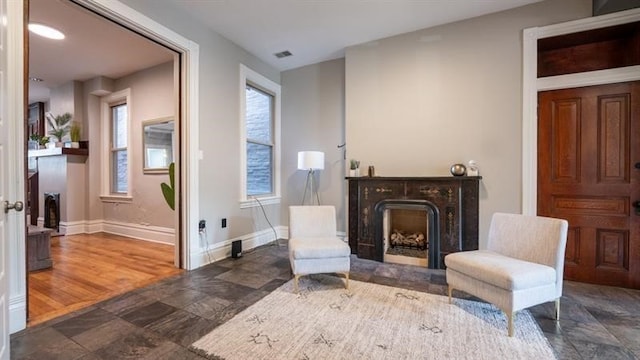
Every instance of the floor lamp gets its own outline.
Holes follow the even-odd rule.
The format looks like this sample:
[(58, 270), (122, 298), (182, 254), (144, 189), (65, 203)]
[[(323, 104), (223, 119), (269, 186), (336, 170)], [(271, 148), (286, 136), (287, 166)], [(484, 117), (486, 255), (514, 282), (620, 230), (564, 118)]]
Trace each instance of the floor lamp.
[(309, 191), (311, 204), (309, 205), (313, 205), (313, 195), (315, 194), (318, 205), (320, 205), (320, 202), (317, 188), (314, 188), (314, 176), (315, 170), (320, 170), (324, 169), (324, 153), (319, 151), (300, 151), (298, 154), (298, 170), (308, 170), (306, 179), (306, 183), (301, 205), (303, 205), (306, 197), (307, 191)]

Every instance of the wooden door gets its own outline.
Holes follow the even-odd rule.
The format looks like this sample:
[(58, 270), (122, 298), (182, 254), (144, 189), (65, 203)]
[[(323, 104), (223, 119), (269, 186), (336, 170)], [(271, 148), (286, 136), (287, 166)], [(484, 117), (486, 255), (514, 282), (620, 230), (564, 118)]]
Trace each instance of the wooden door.
[(569, 231), (565, 260), (565, 279), (607, 285), (640, 288), (640, 191), (640, 82), (625, 83), (539, 92), (538, 149), (538, 195), (537, 210), (539, 215), (568, 219)]

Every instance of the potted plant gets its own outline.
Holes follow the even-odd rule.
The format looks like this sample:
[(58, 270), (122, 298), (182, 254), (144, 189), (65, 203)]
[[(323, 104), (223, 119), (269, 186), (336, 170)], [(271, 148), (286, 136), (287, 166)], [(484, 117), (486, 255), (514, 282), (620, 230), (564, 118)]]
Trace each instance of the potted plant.
[(71, 141), (71, 148), (80, 148), (81, 129), (80, 125), (76, 122), (72, 122), (69, 133)]
[(359, 171), (360, 161), (353, 159), (351, 159), (350, 162), (350, 170), (349, 174), (352, 178), (353, 177), (359, 176)]
[(71, 113), (66, 113), (62, 115), (55, 116), (51, 113), (47, 111), (46, 117), (50, 127), (49, 134), (55, 137), (58, 143), (61, 143), (63, 138), (69, 131), (70, 124), (72, 117)]
[(29, 150), (35, 150), (39, 149), (39, 145), (41, 137), (39, 134), (35, 133), (30, 135), (29, 134), (28, 149)]
[(40, 148), (45, 148), (46, 144), (50, 141), (50, 137), (48, 136), (41, 136), (39, 140), (39, 141)]

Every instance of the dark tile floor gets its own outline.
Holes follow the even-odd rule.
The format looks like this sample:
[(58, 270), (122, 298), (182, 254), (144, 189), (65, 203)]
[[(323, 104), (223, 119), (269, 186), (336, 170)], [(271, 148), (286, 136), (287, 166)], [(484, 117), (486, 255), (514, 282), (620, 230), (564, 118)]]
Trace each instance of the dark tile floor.
[[(11, 336), (11, 359), (17, 359), (202, 359), (187, 349), (190, 344), (268, 294), (291, 278), (286, 246), (271, 245), (247, 252), (239, 259), (227, 259), (120, 296), (68, 315), (28, 329)], [(565, 282), (561, 319), (559, 324), (552, 320), (553, 304), (543, 304), (531, 310), (560, 359), (640, 359), (640, 291), (570, 282)], [(444, 271), (407, 266), (380, 263), (353, 257), (351, 279), (382, 284), (445, 295), (446, 290)]]

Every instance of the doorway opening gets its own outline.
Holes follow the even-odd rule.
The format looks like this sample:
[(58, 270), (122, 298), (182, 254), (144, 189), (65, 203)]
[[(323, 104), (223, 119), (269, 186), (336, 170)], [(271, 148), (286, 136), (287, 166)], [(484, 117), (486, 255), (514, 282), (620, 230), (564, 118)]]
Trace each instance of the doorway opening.
[[(29, 151), (27, 163), (30, 177), (35, 173), (39, 179), (38, 189), (26, 189), (39, 197), (40, 205), (29, 211), (29, 222), (40, 228), (48, 224), (45, 193), (55, 192), (59, 194), (56, 218), (59, 235), (51, 240), (53, 267), (27, 274), (27, 315), (37, 301), (32, 296), (31, 285), (40, 284), (47, 272), (68, 271), (67, 255), (71, 248), (96, 247), (95, 242), (105, 245), (128, 240), (133, 247), (141, 245), (137, 238), (163, 243), (142, 242), (143, 246), (163, 248), (148, 252), (159, 254), (157, 258), (176, 271), (186, 265), (182, 263), (183, 245), (179, 231), (181, 218), (166, 205), (161, 195), (160, 182), (169, 182), (168, 171), (145, 172), (138, 153), (143, 149), (141, 132), (142, 122), (162, 118), (172, 118), (176, 128), (180, 130), (182, 99), (175, 95), (181, 93), (182, 80), (181, 54), (126, 27), (70, 1), (29, 0), (29, 21), (58, 26), (68, 34), (64, 45), (31, 34), (26, 49), (29, 60), (25, 77), (36, 81), (29, 81), (29, 104), (41, 104), (41, 116), (29, 119), (27, 128), (29, 138), (54, 137), (55, 124), (47, 120), (47, 113), (54, 117), (70, 112), (73, 121), (81, 130), (81, 147), (66, 146), (66, 142), (72, 140), (68, 132), (55, 141), (38, 143), (38, 148)], [(126, 125), (128, 145), (123, 153), (122, 147), (112, 147), (114, 138), (105, 135), (104, 117), (100, 107), (100, 99), (125, 88), (137, 94), (128, 105), (130, 110)], [(125, 187), (136, 187), (135, 195), (128, 198), (118, 198), (104, 189), (114, 190), (103, 182), (126, 179)], [(182, 132), (176, 131), (176, 141), (173, 145), (174, 162), (180, 164)], [(58, 287), (50, 286), (50, 296), (37, 296), (56, 302)], [(78, 297), (78, 302), (87, 305), (105, 298), (85, 299)], [(115, 151), (113, 158), (104, 158), (105, 146)], [(147, 286), (149, 280), (130, 282), (136, 286)], [(109, 165), (113, 159), (123, 159), (118, 166)], [(77, 310), (75, 303), (69, 303), (68, 311)], [(176, 165), (176, 177), (180, 177), (180, 167)], [(122, 178), (123, 164), (128, 173)], [(141, 276), (156, 281), (161, 278)], [(161, 271), (168, 276), (174, 271)], [(115, 176), (105, 175), (111, 170)], [(57, 309), (57, 315), (65, 314)]]

